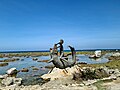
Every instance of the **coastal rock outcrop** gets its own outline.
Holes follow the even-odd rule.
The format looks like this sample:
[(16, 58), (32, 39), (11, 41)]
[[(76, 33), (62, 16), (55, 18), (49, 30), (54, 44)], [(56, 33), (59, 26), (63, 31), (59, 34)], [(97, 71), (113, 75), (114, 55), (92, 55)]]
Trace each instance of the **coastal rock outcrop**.
[(3, 85), (8, 86), (12, 84), (13, 82), (13, 78), (9, 77), (6, 78), (1, 81), (1, 82)]
[[(42, 85), (33, 85), (25, 86), (20, 84), (22, 84), (22, 80), (21, 78), (9, 77), (6, 78), (1, 81), (1, 82), (3, 86), (2, 88), (0, 85), (0, 89), (3, 90), (10, 90), (8, 89), (13, 90), (62, 90), (60, 89), (67, 90), (99, 90), (94, 84), (100, 81), (111, 80), (118, 80), (119, 76), (118, 78), (117, 75), (120, 74), (119, 69), (110, 69), (106, 67), (103, 67), (105, 66), (95, 68), (93, 67), (81, 67), (80, 65), (76, 65), (70, 68), (66, 68), (66, 70), (64, 69), (54, 68), (52, 72), (47, 72), (49, 73), (42, 75), (44, 76), (41, 76), (42, 78), (48, 80), (46, 79), (50, 79), (50, 81), (46, 83), (41, 86)], [(109, 89), (107, 90), (111, 90), (113, 89)], [(117, 90), (119, 90), (118, 88)]]
[(8, 74), (4, 74), (6, 75), (0, 75), (0, 79), (3, 79), (8, 77)]
[(120, 55), (119, 51), (118, 53), (115, 53), (111, 56), (117, 56), (115, 57), (119, 56), (120, 56)]
[(48, 73), (43, 75), (44, 76), (40, 76), (44, 79), (48, 79), (53, 80), (63, 78), (68, 77), (68, 76), (72, 78), (70, 79), (79, 80), (89, 80), (98, 79), (102, 78), (107, 77), (109, 76), (109, 72), (111, 71), (109, 71), (105, 68), (101, 67), (97, 68), (87, 67), (83, 67), (81, 68), (80, 66), (76, 65), (75, 66), (70, 68), (66, 68), (66, 70), (64, 69), (54, 68), (51, 73), (49, 71)]
[(76, 64), (75, 66), (70, 68), (66, 68), (66, 70), (64, 69), (55, 68), (51, 71), (53, 72), (48, 72), (48, 73), (43, 75), (42, 77), (41, 75), (41, 78), (46, 79), (55, 80), (60, 78), (64, 78), (68, 76), (72, 78), (71, 79), (73, 78), (73, 74), (76, 70), (76, 73), (78, 71), (77, 68), (79, 68)]
[(17, 73), (17, 69), (16, 68), (12, 68), (6, 71), (8, 72), (5, 72), (9, 75), (16, 74)]
[(9, 77), (6, 78), (1, 81), (1, 84), (6, 86), (15, 85), (17, 86), (21, 85), (22, 79), (22, 78)]

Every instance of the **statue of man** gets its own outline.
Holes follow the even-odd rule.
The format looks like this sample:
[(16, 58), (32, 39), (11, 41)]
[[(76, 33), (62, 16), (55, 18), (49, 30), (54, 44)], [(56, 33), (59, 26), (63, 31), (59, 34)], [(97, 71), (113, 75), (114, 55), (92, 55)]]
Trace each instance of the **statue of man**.
[[(59, 43), (56, 43), (60, 45), (58, 48), (60, 48), (60, 57), (61, 55), (62, 54), (64, 50), (63, 46), (64, 40), (62, 38)], [(64, 55), (64, 54), (63, 53), (63, 55)]]

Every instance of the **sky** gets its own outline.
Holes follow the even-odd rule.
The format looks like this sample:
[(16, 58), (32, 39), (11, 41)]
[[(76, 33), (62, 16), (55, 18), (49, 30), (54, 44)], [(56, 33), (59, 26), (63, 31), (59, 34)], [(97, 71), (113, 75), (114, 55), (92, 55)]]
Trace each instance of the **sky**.
[(112, 48), (119, 49), (120, 47), (120, 0), (0, 0), (0, 51), (19, 50), (49, 50), (50, 47), (53, 47), (53, 44), (58, 43), (60, 39), (64, 39), (64, 49), (68, 49), (66, 45), (71, 45), (80, 50), (83, 49), (114, 49)]

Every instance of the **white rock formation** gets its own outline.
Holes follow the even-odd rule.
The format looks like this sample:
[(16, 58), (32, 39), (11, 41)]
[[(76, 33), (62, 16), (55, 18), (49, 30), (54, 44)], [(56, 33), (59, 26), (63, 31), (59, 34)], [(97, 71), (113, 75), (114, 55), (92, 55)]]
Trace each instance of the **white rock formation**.
[(22, 78), (9, 77), (6, 78), (1, 81), (2, 86), (3, 85), (8, 86), (12, 85), (17, 86), (21, 85), (22, 79)]
[(8, 72), (5, 72), (9, 75), (14, 74), (18, 71), (17, 70), (16, 68), (12, 68), (6, 71)]
[(100, 57), (101, 55), (101, 51), (99, 50), (100, 51), (95, 51), (95, 55), (96, 57)]
[(0, 75), (0, 79), (3, 79), (8, 77), (8, 75), (6, 74), (4, 75)]
[(43, 76), (40, 77), (44, 79), (49, 79), (50, 77), (50, 80), (53, 80), (66, 77), (68, 76), (72, 78), (71, 79), (73, 78), (73, 74), (74, 72), (78, 72), (78, 68), (81, 68), (76, 65), (75, 66), (70, 68), (66, 68), (67, 72), (66, 73), (65, 69), (54, 68), (52, 72), (51, 73), (47, 72), (49, 73), (43, 75)]
[(111, 56), (120, 56), (120, 53), (115, 53)]

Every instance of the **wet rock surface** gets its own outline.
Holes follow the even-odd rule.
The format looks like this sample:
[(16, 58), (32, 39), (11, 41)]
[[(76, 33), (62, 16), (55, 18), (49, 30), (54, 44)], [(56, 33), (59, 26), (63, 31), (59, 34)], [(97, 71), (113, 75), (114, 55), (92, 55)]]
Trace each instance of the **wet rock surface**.
[(24, 72), (28, 72), (30, 70), (26, 68), (23, 68), (23, 69), (19, 71)]
[(44, 67), (50, 69), (54, 68), (54, 65), (48, 65), (46, 66)]
[(9, 58), (11, 59), (0, 60), (0, 62), (14, 62), (20, 60), (19, 58)]
[(9, 64), (7, 63), (0, 63), (0, 67), (7, 66)]
[(33, 58), (34, 61), (37, 61), (39, 59), (37, 58)]
[(36, 62), (48, 62), (50, 60), (39, 60)]
[(5, 72), (9, 75), (16, 74), (17, 74), (17, 69), (15, 68), (10, 68), (10, 69)]
[(36, 67), (34, 67), (33, 66), (32, 70), (36, 71), (40, 69)]

